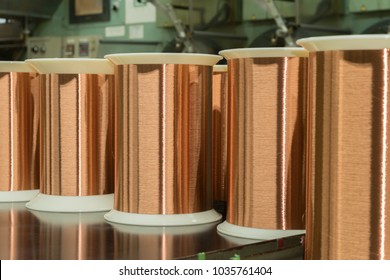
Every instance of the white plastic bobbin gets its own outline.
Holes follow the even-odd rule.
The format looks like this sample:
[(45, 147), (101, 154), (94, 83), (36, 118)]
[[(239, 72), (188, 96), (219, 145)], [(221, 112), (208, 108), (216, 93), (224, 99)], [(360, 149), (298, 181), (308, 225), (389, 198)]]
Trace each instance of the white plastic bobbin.
[(220, 51), (219, 54), (223, 56), (227, 59), (232, 59), (253, 58), (259, 58), (282, 57), (308, 57), (308, 52), (304, 48), (296, 47), (291, 47), (289, 48), (241, 48), (225, 50)]
[(37, 189), (35, 190), (28, 190), (8, 191), (0, 191), (0, 202), (22, 202), (29, 201), (35, 197), (39, 192), (39, 190)]
[(25, 62), (19, 61), (0, 61), (0, 72), (8, 72), (27, 73), (35, 73), (36, 71), (35, 69)]
[(216, 65), (214, 66), (213, 67), (213, 72), (215, 73), (219, 72), (223, 73), (228, 71), (228, 69), (227, 65)]
[(68, 213), (55, 212), (39, 211), (31, 210), (30, 212), (41, 222), (52, 225), (61, 226), (71, 226), (86, 225), (101, 224), (105, 222), (103, 217), (104, 213), (100, 212), (85, 212), (87, 213), (80, 212), (74, 213), (66, 212)]
[(269, 240), (288, 237), (298, 235), (304, 234), (307, 232), (304, 230), (285, 230), (263, 229), (255, 228), (239, 226), (237, 225), (231, 224), (226, 221), (217, 226), (218, 232), (230, 236), (244, 238), (260, 240)]
[(216, 55), (201, 54), (177, 53), (163, 53), (165, 54), (157, 53), (125, 53), (121, 54), (110, 54), (103, 57), (108, 59), (116, 65), (135, 64), (174, 64), (197, 65), (213, 66), (223, 57)]
[(85, 196), (68, 196), (48, 195), (40, 193), (32, 200), (27, 203), (26, 207), (32, 210), (54, 212), (95, 212), (108, 211), (113, 208), (114, 198), (114, 194), (95, 195)]
[[(114, 200), (114, 193), (104, 194), (79, 196), (55, 195), (40, 193), (25, 205), (29, 209), (39, 211), (72, 213), (83, 212), (107, 212), (113, 208)], [(26, 62), (40, 74), (99, 74), (114, 75), (114, 65), (109, 61), (105, 59), (81, 58), (41, 58), (37, 59), (27, 59)]]
[(85, 58), (40, 58), (38, 59), (27, 59), (26, 62), (32, 67), (40, 74), (114, 74), (114, 65), (105, 59)]
[(223, 216), (213, 209), (211, 210), (186, 214), (141, 214), (129, 213), (115, 210), (111, 210), (108, 214), (107, 212), (104, 217), (107, 221), (115, 223), (132, 225), (145, 226), (174, 226), (197, 225), (204, 224), (219, 221)]
[(386, 49), (390, 48), (390, 35), (380, 34), (373, 35), (349, 35), (327, 36), (323, 36), (306, 38), (298, 40), (297, 44), (303, 47), (310, 52), (326, 51), (349, 50), (375, 50)]
[[(198, 225), (216, 222), (222, 218), (222, 215), (213, 209), (205, 211), (185, 214), (155, 214), (133, 213), (119, 211), (115, 209), (104, 215), (105, 219), (109, 222), (125, 225), (142, 226), (177, 226)], [(112, 54), (104, 56), (116, 65), (139, 65), (162, 64), (194, 65), (199, 66), (213, 66), (223, 57), (216, 55), (196, 54), (160, 53), (126, 53), (122, 54)]]
[(114, 228), (120, 232), (128, 234), (137, 235), (159, 236), (163, 235), (178, 236), (198, 234), (213, 230), (218, 222), (213, 223), (209, 223), (196, 225), (176, 226), (148, 226), (128, 225), (116, 223), (110, 223)]

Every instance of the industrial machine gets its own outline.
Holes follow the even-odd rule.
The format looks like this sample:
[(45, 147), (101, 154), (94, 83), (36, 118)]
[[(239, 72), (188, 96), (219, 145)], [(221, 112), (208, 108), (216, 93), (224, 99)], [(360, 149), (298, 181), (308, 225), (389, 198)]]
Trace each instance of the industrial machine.
[(350, 34), (388, 33), (390, 21), (390, 2), (383, 0), (216, 0), (96, 0), (92, 1), (72, 0), (55, 0), (23, 1), (5, 0), (0, 2), (0, 60), (22, 60), (26, 58), (51, 57), (101, 57), (108, 53), (129, 52), (183, 52), (216, 53), (222, 49), (247, 47), (293, 46), (296, 40), (303, 37), (325, 35)]

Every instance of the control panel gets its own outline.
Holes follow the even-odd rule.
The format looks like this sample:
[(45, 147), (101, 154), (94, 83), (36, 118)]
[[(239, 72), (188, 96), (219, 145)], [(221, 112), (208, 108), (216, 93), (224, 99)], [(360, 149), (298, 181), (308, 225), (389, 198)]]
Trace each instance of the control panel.
[(27, 57), (30, 58), (56, 58), (61, 57), (62, 42), (62, 38), (60, 37), (30, 37), (28, 38), (27, 39)]
[(93, 58), (97, 57), (100, 38), (99, 36), (66, 36), (64, 37), (29, 37), (27, 40), (27, 49), (28, 47), (27, 56), (29, 58)]
[(101, 38), (97, 36), (69, 36), (67, 37), (63, 37), (63, 52), (62, 57), (67, 58), (79, 58), (88, 57), (93, 58), (97, 57), (99, 42)]

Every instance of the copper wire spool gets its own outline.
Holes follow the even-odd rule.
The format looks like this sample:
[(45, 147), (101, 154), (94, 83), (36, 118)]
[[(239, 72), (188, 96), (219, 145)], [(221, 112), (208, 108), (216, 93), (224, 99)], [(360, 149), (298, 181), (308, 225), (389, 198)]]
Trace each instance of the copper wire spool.
[(0, 147), (0, 189), (0, 202), (9, 201), (26, 201), (32, 198), (38, 193), (39, 185), (39, 84), (36, 71), (24, 62), (0, 62), (0, 132), (1, 136)]
[(302, 233), (305, 227), (304, 221), (305, 205), (305, 109), (307, 82), (307, 53), (302, 49), (298, 48), (239, 49), (220, 52), (228, 60), (229, 84), (229, 95), (228, 104), (229, 108), (228, 141), (228, 198), (226, 222), (218, 226), (219, 232), (231, 235), (259, 239), (271, 239), (288, 235)]
[[(113, 100), (114, 84), (114, 72), (113, 65), (105, 59), (35, 59), (26, 61), (36, 67), (40, 74), (41, 91), (41, 176), (40, 197), (26, 205), (34, 210), (61, 211), (101, 211), (111, 209), (114, 189), (114, 106)], [(62, 197), (61, 201), (51, 201), (52, 205), (44, 206), (42, 199), (56, 199)], [(69, 204), (71, 197), (75, 205)], [(91, 202), (96, 197), (97, 201)]]
[(299, 43), (310, 51), (310, 99), (309, 104), (310, 136), (309, 149), (306, 254), (306, 259), (390, 259), (390, 230), (389, 219), (390, 215), (389, 146), (389, 85), (390, 41), (386, 35), (371, 36), (338, 36), (300, 40)]
[[(108, 221), (146, 225), (172, 225), (176, 224), (212, 222), (221, 217), (212, 208), (212, 117), (212, 67), (220, 58), (219, 56), (195, 54), (155, 54), (122, 54), (105, 56), (115, 63), (116, 89), (116, 178), (114, 210), (105, 216)], [(185, 214), (180, 222), (174, 220), (180, 218), (175, 214)], [(205, 216), (199, 219), (191, 214), (198, 213)], [(127, 213), (137, 215), (122, 215)]]
[(227, 165), (227, 118), (228, 114), (227, 105), (227, 98), (228, 80), (227, 65), (216, 65), (213, 69), (212, 94), (213, 94), (213, 148), (213, 194), (214, 204), (226, 203), (226, 194), (227, 190), (226, 183), (227, 175), (226, 171)]

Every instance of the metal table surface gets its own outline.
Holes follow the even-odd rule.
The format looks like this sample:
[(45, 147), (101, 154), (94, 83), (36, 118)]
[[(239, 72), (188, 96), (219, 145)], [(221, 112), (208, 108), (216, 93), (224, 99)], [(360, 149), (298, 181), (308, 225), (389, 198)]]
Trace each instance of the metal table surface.
[(302, 236), (296, 236), (275, 240), (263, 241), (230, 237), (219, 234), (216, 229), (217, 223), (194, 226), (176, 227), (147, 227), (113, 224), (106, 222), (103, 217), (106, 212), (88, 213), (56, 213), (32, 211), (25, 208), (25, 203), (0, 203), (0, 259), (47, 260), (51, 259), (60, 260), (76, 260), (81, 259), (106, 260), (125, 259), (129, 260), (198, 259), (200, 255), (204, 255), (206, 259), (228, 259), (238, 255), (243, 259), (303, 259), (303, 253)]

